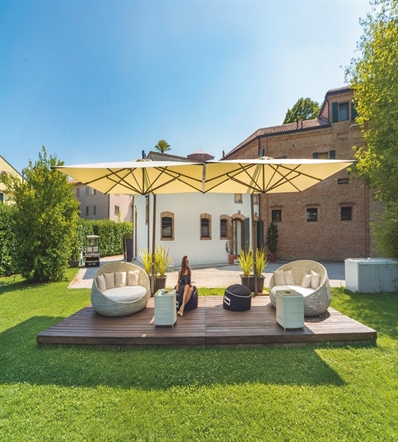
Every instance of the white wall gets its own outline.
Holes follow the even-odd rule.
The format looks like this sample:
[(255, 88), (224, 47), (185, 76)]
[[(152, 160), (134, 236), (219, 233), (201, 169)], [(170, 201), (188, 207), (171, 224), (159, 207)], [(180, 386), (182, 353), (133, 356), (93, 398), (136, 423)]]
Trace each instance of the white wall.
[[(234, 203), (234, 194), (221, 194), (203, 195), (199, 193), (188, 193), (190, 194), (156, 195), (156, 239), (155, 244), (169, 249), (174, 268), (178, 268), (184, 255), (189, 255), (190, 265), (226, 263), (228, 260), (225, 248), (225, 240), (220, 238), (220, 215), (227, 215), (232, 216), (240, 211), (246, 218), (250, 218), (250, 195), (243, 195), (243, 204)], [(149, 224), (145, 225), (145, 196), (136, 196), (134, 201), (137, 212), (137, 237), (138, 247), (148, 248), (148, 226), (149, 228), (149, 248), (152, 248), (152, 237), (153, 195), (149, 200)], [(166, 211), (174, 213), (174, 241), (160, 241), (160, 235), (161, 221), (160, 214)], [(200, 216), (203, 212), (212, 215), (211, 240), (200, 240)], [(255, 206), (255, 210), (258, 214), (258, 206)], [(141, 261), (139, 255), (137, 260)]]

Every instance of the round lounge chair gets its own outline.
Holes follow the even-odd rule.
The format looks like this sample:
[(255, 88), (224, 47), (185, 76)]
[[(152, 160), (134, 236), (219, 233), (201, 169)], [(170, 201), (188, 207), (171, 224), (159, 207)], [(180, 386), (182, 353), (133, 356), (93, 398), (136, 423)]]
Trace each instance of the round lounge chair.
[[(278, 268), (276, 272), (283, 272), (292, 271), (294, 279), (294, 284), (290, 281), (284, 285), (276, 284), (275, 271), (270, 280), (269, 287), (269, 294), (272, 305), (276, 308), (276, 290), (291, 289), (303, 294), (304, 300), (304, 316), (317, 316), (325, 312), (329, 307), (331, 302), (332, 296), (330, 285), (326, 269), (323, 265), (317, 262), (309, 260), (299, 260), (293, 261)], [(311, 275), (311, 271), (319, 275), (319, 286), (315, 289), (310, 287), (304, 288), (302, 284), (304, 275)]]
[(93, 280), (91, 295), (91, 303), (96, 312), (106, 316), (122, 316), (132, 314), (140, 311), (144, 309), (150, 297), (150, 284), (149, 277), (143, 269), (133, 264), (125, 262), (112, 262), (104, 265), (99, 268)]

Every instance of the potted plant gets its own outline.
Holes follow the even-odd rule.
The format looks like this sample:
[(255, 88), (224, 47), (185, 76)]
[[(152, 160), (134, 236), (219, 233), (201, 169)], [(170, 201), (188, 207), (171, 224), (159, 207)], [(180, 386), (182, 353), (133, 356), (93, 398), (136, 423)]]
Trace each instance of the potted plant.
[(243, 273), (241, 276), (241, 284), (249, 288), (249, 281), (251, 276), (251, 272), (253, 268), (253, 254), (252, 249), (249, 249), (248, 253), (243, 250), (242, 249), (238, 258), (238, 264), (241, 268)]
[(241, 284), (249, 288), (251, 292), (255, 292), (255, 276), (257, 279), (257, 288), (259, 293), (262, 293), (264, 288), (264, 282), (265, 278), (262, 274), (267, 262), (266, 260), (265, 253), (263, 249), (256, 249), (256, 270), (254, 273), (254, 265), (253, 252), (250, 248), (249, 251), (245, 252), (242, 250), (238, 258), (238, 262), (243, 272), (243, 275), (241, 275)]
[(272, 222), (271, 222), (269, 227), (267, 231), (267, 236), (266, 245), (268, 249), (271, 263), (272, 262), (274, 262), (276, 257), (275, 255), (277, 250), (278, 238), (278, 229), (277, 225)]
[(80, 251), (78, 243), (76, 237), (76, 241), (73, 244), (71, 253), (69, 261), (69, 266), (72, 267), (78, 267), (79, 265), (80, 255)]
[(171, 259), (169, 255), (169, 249), (165, 249), (165, 248), (161, 246), (157, 246), (155, 250), (155, 276), (156, 280), (155, 285), (155, 292), (160, 289), (164, 289), (166, 284), (166, 271), (170, 268), (171, 264)]
[(235, 260), (235, 255), (232, 254), (232, 251), (230, 247), (230, 243), (231, 242), (227, 241), (225, 243), (225, 249), (228, 255), (228, 260), (230, 265), (233, 265)]

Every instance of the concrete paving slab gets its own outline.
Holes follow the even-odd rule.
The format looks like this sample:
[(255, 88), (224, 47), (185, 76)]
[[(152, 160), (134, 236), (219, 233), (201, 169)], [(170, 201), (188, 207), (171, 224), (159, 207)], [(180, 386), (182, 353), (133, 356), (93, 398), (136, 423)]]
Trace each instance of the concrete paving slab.
[[(204, 267), (200, 266), (192, 267), (192, 275), (193, 282), (197, 287), (216, 288), (225, 288), (233, 284), (240, 284), (241, 268), (237, 265), (229, 265), (221, 263), (210, 267)], [(334, 287), (345, 287), (345, 269), (344, 262), (321, 262), (327, 270), (331, 286)], [(96, 267), (90, 267), (88, 268), (81, 268), (72, 282), (70, 283), (69, 288), (91, 288), (93, 279), (98, 268)], [(287, 262), (278, 261), (267, 265), (264, 274), (265, 278), (264, 287), (268, 287), (270, 279), (274, 271)], [(167, 273), (166, 287), (174, 287), (177, 282), (178, 267), (173, 271)], [(101, 266), (107, 262), (112, 261), (123, 261), (124, 257), (120, 256), (101, 258)], [(140, 263), (134, 260), (133, 263), (142, 267)]]

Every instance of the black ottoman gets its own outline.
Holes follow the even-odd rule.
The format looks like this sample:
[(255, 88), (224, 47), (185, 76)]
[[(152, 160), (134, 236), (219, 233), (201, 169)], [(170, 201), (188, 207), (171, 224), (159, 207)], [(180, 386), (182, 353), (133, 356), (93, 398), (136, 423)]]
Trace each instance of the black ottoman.
[[(194, 290), (192, 294), (191, 298), (185, 306), (184, 311), (189, 311), (197, 308), (198, 304), (198, 292), (196, 286), (194, 286)], [(182, 295), (180, 298), (177, 294), (176, 305), (177, 311), (178, 311), (182, 302)]]
[(239, 284), (235, 284), (230, 286), (225, 290), (223, 302), (223, 307), (228, 310), (235, 311), (243, 311), (247, 310), (251, 308), (251, 291), (246, 287)]

